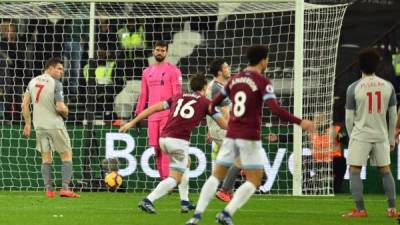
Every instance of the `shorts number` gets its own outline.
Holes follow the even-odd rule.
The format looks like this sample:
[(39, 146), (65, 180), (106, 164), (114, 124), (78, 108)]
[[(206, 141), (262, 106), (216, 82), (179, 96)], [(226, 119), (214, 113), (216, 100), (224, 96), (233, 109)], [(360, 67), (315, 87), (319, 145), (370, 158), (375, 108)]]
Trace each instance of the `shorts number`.
[(196, 100), (191, 100), (187, 102), (187, 103), (182, 106), (184, 99), (179, 99), (178, 102), (177, 106), (174, 112), (173, 117), (175, 117), (179, 114), (182, 118), (189, 119), (193, 117), (194, 113), (195, 112), (193, 107), (191, 106), (197, 102)]
[(246, 108), (245, 109), (245, 104), (247, 97), (245, 93), (246, 92), (240, 91), (235, 94), (234, 99), (233, 113), (235, 117), (240, 117), (244, 115)]

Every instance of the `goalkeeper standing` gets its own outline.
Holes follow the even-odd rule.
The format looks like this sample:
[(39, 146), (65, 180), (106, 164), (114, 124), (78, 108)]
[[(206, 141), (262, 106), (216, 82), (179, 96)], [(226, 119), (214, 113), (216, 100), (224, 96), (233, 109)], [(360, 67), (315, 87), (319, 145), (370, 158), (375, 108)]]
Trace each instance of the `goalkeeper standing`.
[[(149, 107), (161, 101), (164, 101), (175, 95), (182, 93), (182, 81), (181, 72), (175, 65), (168, 62), (166, 58), (168, 51), (168, 44), (162, 41), (157, 41), (153, 50), (153, 55), (156, 61), (142, 72), (141, 91), (138, 101), (135, 113), (137, 115), (141, 113), (144, 110), (147, 102)], [(169, 159), (167, 155), (161, 151), (159, 144), (159, 136), (167, 121), (170, 111), (171, 110), (161, 111), (150, 116), (148, 120), (148, 129), (149, 145), (154, 147), (156, 156), (156, 163), (160, 176), (161, 180), (167, 178), (169, 173)]]
[(72, 177), (72, 150), (69, 137), (63, 119), (68, 117), (68, 109), (64, 102), (63, 87), (60, 81), (64, 71), (63, 62), (57, 58), (51, 58), (46, 62), (45, 69), (45, 73), (32, 79), (29, 83), (22, 102), (22, 112), (25, 124), (23, 134), (25, 137), (29, 137), (31, 133), (31, 127), (30, 104), (33, 103), (33, 124), (36, 131), (36, 144), (37, 150), (42, 154), (42, 162), (41, 171), (46, 189), (46, 196), (50, 198), (56, 195), (51, 177), (52, 171), (52, 151), (57, 151), (60, 155), (62, 162), (61, 170), (62, 176), (62, 188), (60, 191), (60, 197), (72, 197), (76, 198), (80, 196), (69, 189), (69, 185)]

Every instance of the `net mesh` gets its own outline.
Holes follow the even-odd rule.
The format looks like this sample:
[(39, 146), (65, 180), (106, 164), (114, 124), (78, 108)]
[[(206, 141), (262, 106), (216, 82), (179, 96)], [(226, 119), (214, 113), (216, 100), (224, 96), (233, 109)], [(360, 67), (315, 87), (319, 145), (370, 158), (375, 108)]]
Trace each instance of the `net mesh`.
[[(24, 139), (21, 134), (23, 126), (20, 110), (21, 97), (30, 79), (42, 73), (44, 61), (51, 57), (59, 57), (65, 60), (65, 72), (63, 80), (67, 101), (71, 112), (66, 124), (72, 142), (74, 157), (74, 176), (73, 183), (76, 188), (93, 191), (104, 189), (101, 161), (106, 157), (118, 156), (124, 179), (122, 190), (145, 191), (152, 189), (159, 179), (154, 164), (153, 150), (148, 145), (146, 124), (127, 135), (117, 134), (118, 127), (111, 124), (119, 118), (130, 119), (140, 90), (141, 71), (153, 62), (152, 49), (155, 40), (165, 40), (170, 42), (168, 60), (180, 68), (184, 81), (183, 88), (187, 90), (187, 76), (200, 71), (208, 71), (208, 65), (216, 57), (226, 58), (235, 73), (246, 66), (245, 52), (248, 47), (255, 44), (267, 44), (270, 49), (268, 74), (274, 85), (275, 91), (283, 107), (293, 112), (294, 38), (295, 4), (290, 2), (228, 3), (96, 3), (95, 12), (94, 43), (94, 60), (88, 57), (90, 30), (90, 8), (88, 3), (51, 3), (47, 2), (21, 3), (1, 3), (0, 4), (0, 48), (0, 79), (1, 91), (0, 112), (1, 124), (0, 185), (2, 189), (41, 190), (44, 186), (40, 175), (41, 155), (35, 151), (35, 138)], [(325, 133), (332, 128), (333, 89), (338, 40), (346, 5), (334, 5), (328, 6), (305, 4), (304, 29), (304, 80), (303, 115), (308, 118), (321, 117), (320, 130)], [(276, 194), (291, 194), (293, 166), (292, 126), (274, 116), (265, 107), (264, 112), (262, 134), (266, 161), (262, 192)], [(312, 146), (312, 137), (305, 135), (303, 139), (303, 194), (332, 194), (332, 164), (330, 160), (315, 160), (312, 153), (327, 151), (326, 148)], [(211, 171), (210, 147), (205, 141), (206, 128), (204, 124), (192, 131), (191, 150), (192, 163), (190, 189), (198, 192)], [(60, 162), (56, 153), (53, 169), (57, 184), (61, 185)], [(111, 79), (96, 79), (96, 71), (100, 67), (111, 74)], [(277, 143), (267, 138), (275, 133), (278, 138)], [(329, 152), (333, 147), (329, 144)]]

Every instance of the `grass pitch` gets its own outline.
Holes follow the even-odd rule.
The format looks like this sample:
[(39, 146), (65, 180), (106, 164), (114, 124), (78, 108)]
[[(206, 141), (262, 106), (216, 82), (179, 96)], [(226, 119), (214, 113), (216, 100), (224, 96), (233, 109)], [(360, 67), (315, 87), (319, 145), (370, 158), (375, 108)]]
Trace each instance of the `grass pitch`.
[[(16, 192), (0, 191), (0, 225), (7, 225), (138, 225), (182, 225), (191, 217), (192, 213), (186, 214), (180, 214), (179, 199), (177, 194), (166, 196), (155, 203), (158, 215), (149, 215), (140, 211), (137, 207), (137, 203), (147, 194), (143, 193), (81, 193), (81, 198), (77, 199), (61, 198), (47, 199), (42, 192)], [(234, 216), (235, 225), (357, 225), (375, 225), (398, 224), (396, 219), (387, 218), (385, 213), (386, 203), (384, 195), (365, 195), (366, 206), (370, 217), (359, 219), (343, 219), (340, 215), (353, 207), (351, 195), (340, 195), (333, 197), (301, 197), (255, 196), (241, 209)], [(216, 224), (214, 220), (215, 215), (226, 205), (215, 198), (210, 204), (207, 211), (203, 216), (202, 225), (209, 225)], [(196, 201), (199, 195), (191, 195), (192, 200)]]

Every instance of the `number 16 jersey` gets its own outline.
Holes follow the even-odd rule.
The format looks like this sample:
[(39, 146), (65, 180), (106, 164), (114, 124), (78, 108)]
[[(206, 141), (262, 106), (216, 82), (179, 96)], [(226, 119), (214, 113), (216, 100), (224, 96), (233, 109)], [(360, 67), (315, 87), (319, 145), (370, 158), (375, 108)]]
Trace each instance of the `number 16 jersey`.
[(65, 127), (64, 122), (62, 117), (56, 110), (56, 102), (64, 101), (63, 92), (63, 87), (61, 82), (55, 79), (51, 76), (47, 74), (43, 74), (32, 79), (29, 83), (26, 92), (29, 92), (31, 97), (31, 101), (33, 105), (33, 123), (35, 129), (62, 129)]
[(181, 139), (189, 141), (191, 132), (204, 118), (207, 115), (217, 118), (221, 116), (221, 114), (217, 112), (210, 113), (209, 108), (211, 101), (204, 96), (196, 93), (190, 93), (186, 94), (174, 96), (164, 102), (164, 109), (171, 109), (169, 117), (165, 127), (163, 129), (160, 137), (169, 137)]

